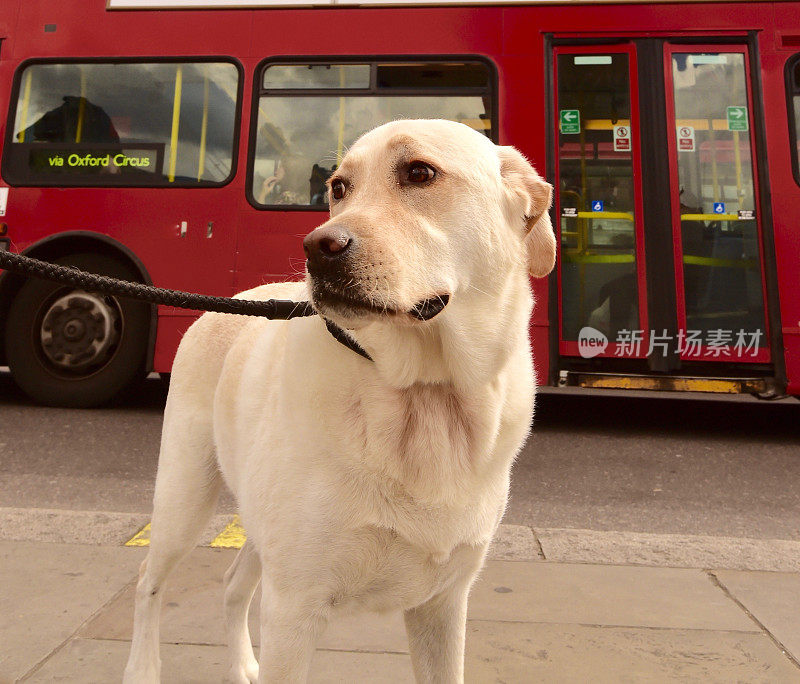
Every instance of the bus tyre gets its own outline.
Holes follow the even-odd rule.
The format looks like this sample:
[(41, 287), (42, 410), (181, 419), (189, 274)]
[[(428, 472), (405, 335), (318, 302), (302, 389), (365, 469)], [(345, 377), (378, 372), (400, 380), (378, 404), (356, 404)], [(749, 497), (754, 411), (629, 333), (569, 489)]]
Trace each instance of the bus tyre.
[[(68, 407), (92, 407), (106, 403), (143, 376), (149, 336), (150, 305), (73, 288), (37, 279), (28, 279), (11, 304), (6, 322), (5, 339), (6, 358), (14, 379), (23, 391), (36, 401), (53, 406)], [(80, 253), (54, 259), (56, 263), (75, 266), (86, 271), (129, 280), (139, 280), (139, 274), (118, 260), (102, 254)]]

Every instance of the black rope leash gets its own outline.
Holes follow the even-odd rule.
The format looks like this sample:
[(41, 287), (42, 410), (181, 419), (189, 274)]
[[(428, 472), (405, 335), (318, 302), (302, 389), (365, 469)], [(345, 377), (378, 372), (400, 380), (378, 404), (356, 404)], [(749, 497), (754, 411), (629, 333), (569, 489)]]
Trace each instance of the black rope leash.
[[(181, 308), (231, 314), (257, 316), (275, 320), (288, 320), (294, 318), (318, 315), (310, 302), (272, 299), (263, 301), (238, 299), (205, 295), (161, 288), (87, 272), (74, 267), (50, 263), (8, 251), (0, 251), (0, 268), (15, 274), (73, 286), (87, 290), (149, 303), (167, 305)], [(371, 362), (371, 356), (345, 331), (331, 321), (323, 318), (328, 330), (337, 341)]]
[(42, 261), (8, 251), (0, 251), (0, 268), (16, 274), (74, 286), (83, 289), (155, 304), (161, 304), (182, 308), (261, 317), (284, 320), (317, 314), (309, 301), (297, 302), (285, 300), (275, 300), (255, 301), (204, 295), (160, 288), (91, 273), (69, 266), (65, 266)]

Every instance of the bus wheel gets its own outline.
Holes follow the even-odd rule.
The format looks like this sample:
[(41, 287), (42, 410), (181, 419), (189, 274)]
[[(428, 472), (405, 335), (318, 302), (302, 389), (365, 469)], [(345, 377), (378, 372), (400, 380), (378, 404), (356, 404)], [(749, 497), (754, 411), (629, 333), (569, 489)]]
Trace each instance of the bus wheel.
[[(24, 284), (11, 304), (6, 323), (5, 345), (7, 361), (15, 381), (31, 398), (48, 405), (67, 407), (91, 407), (106, 403), (142, 376), (146, 357), (150, 319), (150, 305), (95, 293), (30, 278)], [(138, 280), (138, 273), (110, 256), (85, 253), (56, 258), (56, 263), (75, 266), (83, 270), (129, 280)]]

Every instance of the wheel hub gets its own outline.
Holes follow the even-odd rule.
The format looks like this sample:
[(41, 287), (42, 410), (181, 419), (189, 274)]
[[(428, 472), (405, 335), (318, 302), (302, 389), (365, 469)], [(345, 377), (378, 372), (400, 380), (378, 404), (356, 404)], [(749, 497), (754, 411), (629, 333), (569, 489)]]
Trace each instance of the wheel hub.
[(83, 370), (90, 366), (103, 363), (110, 355), (119, 339), (119, 326), (120, 314), (114, 298), (103, 297), (80, 290), (75, 290), (55, 300), (44, 314), (41, 327), (41, 339), (42, 349), (47, 359), (59, 368), (73, 370)]

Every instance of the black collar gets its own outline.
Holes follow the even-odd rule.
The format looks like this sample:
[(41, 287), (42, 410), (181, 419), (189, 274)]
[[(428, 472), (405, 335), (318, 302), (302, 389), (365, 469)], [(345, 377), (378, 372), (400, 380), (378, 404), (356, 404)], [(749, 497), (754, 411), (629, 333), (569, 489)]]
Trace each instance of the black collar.
[(329, 319), (323, 318), (325, 322), (327, 329), (336, 340), (348, 348), (355, 352), (369, 361), (373, 361), (372, 357), (343, 329), (338, 326)]

